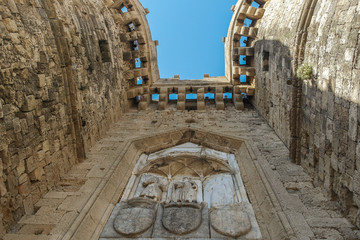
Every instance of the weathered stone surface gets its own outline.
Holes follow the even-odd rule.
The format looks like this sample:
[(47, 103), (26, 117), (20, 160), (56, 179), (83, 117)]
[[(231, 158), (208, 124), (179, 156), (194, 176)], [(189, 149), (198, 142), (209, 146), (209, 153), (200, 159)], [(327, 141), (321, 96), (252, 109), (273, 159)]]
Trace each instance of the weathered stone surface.
[(155, 209), (156, 204), (153, 202), (149, 202), (141, 199), (139, 200), (134, 200), (130, 202), (127, 208), (120, 209), (118, 214), (114, 220), (114, 229), (119, 233), (126, 236), (135, 236), (144, 232), (150, 228), (153, 224), (155, 220), (156, 212), (156, 207)]
[(169, 232), (180, 235), (187, 234), (194, 231), (201, 225), (202, 221), (202, 207), (200, 204), (188, 203), (177, 203), (171, 204), (164, 205), (162, 220), (163, 225)]
[[(256, 111), (250, 110), (246, 99), (244, 112), (237, 111), (221, 97), (232, 76), (206, 79), (213, 81), (210, 87), (202, 82), (193, 83), (172, 79), (173, 83), (159, 80), (163, 88), (160, 104), (150, 99), (155, 90), (153, 82), (159, 78), (156, 59), (156, 43), (152, 41), (145, 17), (146, 12), (137, 0), (115, 1), (23, 1), (5, 0), (0, 3), (0, 183), (1, 207), (0, 238), (25, 214), (32, 214), (49, 199), (51, 208), (66, 209), (67, 213), (41, 210), (38, 215), (24, 217), (24, 225), (56, 224), (49, 234), (55, 238), (63, 235), (70, 229), (79, 210), (88, 223), (87, 231), (80, 227), (77, 239), (89, 239), (94, 231), (100, 234), (102, 226), (95, 225), (107, 208), (111, 194), (103, 195), (95, 210), (87, 212), (89, 199), (96, 198), (101, 180), (105, 181), (117, 156), (121, 156), (125, 144), (129, 139), (176, 127), (197, 127), (249, 139), (258, 151), (255, 155), (274, 166), (267, 177), (280, 180), (296, 198), (285, 198), (281, 184), (275, 187), (283, 212), (278, 212), (282, 219), (292, 219), (287, 231), (297, 237), (321, 238), (342, 237), (346, 239), (357, 238), (353, 225), (346, 223), (344, 228), (337, 228), (343, 221), (333, 202), (329, 202), (321, 193), (320, 187), (326, 190), (329, 199), (335, 199), (351, 222), (360, 226), (358, 209), (360, 202), (359, 186), (360, 150), (360, 115), (359, 4), (357, 0), (345, 1), (302, 1), (259, 0), (260, 8), (248, 6), (248, 1), (239, 1), (232, 9), (236, 14), (231, 23), (234, 34), (225, 38), (225, 43), (231, 43), (237, 51), (235, 55), (226, 53), (226, 64), (239, 54), (248, 55), (251, 66), (236, 68), (237, 74), (245, 73), (249, 85), (232, 94), (235, 99), (246, 95), (266, 120), (262, 120)], [(200, 88), (217, 93), (216, 102), (199, 96), (197, 103), (186, 101), (186, 93)], [(297, 82), (295, 75), (297, 64), (310, 63), (314, 75), (312, 79)], [(119, 171), (120, 184), (107, 186), (106, 189), (122, 189), (128, 179), (133, 153)], [(49, 230), (42, 233), (27, 231), (27, 236), (23, 232), (8, 234), (4, 239), (48, 239)], [(144, 152), (162, 148), (175, 140), (176, 133), (164, 139), (154, 139), (143, 148)], [(305, 174), (303, 168), (289, 164), (288, 152), (280, 139), (289, 147), (291, 153), (301, 157), (297, 163), (301, 164), (309, 175)], [(196, 141), (210, 142), (217, 139), (219, 147), (222, 139), (210, 134), (198, 134)], [(177, 107), (166, 101), (169, 91), (178, 91), (177, 113), (172, 111)], [(90, 156), (87, 160), (89, 168), (69, 170), (79, 161), (84, 160), (86, 151)], [(68, 172), (67, 177), (86, 180), (87, 184), (80, 188), (79, 183), (59, 181)], [(96, 142), (121, 116), (125, 116), (106, 136), (106, 141)], [(242, 27), (245, 16), (252, 18), (254, 27)], [(267, 197), (260, 199), (253, 197), (254, 204), (265, 206)], [(241, 35), (248, 37), (247, 48), (240, 48)], [(134, 69), (134, 56), (142, 62), (141, 68)], [(324, 221), (318, 221), (308, 213), (322, 214)], [(287, 205), (285, 199), (296, 199), (296, 207)], [(143, 77), (143, 85), (138, 87), (134, 76)], [(128, 21), (133, 21), (135, 30), (129, 33)], [(120, 9), (124, 3), (130, 11), (124, 14)], [(207, 238), (206, 234), (192, 232), (193, 236)], [(269, 226), (264, 233), (278, 234)], [(236, 101), (236, 109), (243, 109), (243, 103)], [(228, 149), (237, 144), (230, 141), (224, 148)], [(137, 107), (146, 111), (142, 113), (131, 112)], [(303, 26), (302, 19), (308, 19), (309, 26)], [(158, 105), (165, 113), (153, 111)], [(141, 98), (139, 103), (137, 97), (146, 94), (147, 98)], [(206, 112), (181, 111), (197, 109)], [(259, 183), (247, 183), (248, 188)], [(280, 140), (272, 131), (267, 124), (278, 134)], [(126, 99), (127, 92), (131, 94), (131, 99)], [(211, 111), (212, 106), (222, 111)], [(148, 194), (143, 194), (147, 197), (160, 197)], [(309, 227), (301, 216), (311, 223)], [(182, 142), (189, 137), (176, 140)], [(325, 216), (325, 210), (332, 220)], [(130, 108), (130, 113), (122, 114)], [(297, 222), (294, 216), (301, 217)], [(315, 208), (319, 211), (308, 211)]]
[(249, 217), (244, 208), (240, 205), (234, 205), (216, 209), (212, 209), (210, 212), (210, 221), (212, 228), (219, 233), (225, 236), (232, 237), (239, 237), (247, 234), (251, 230), (252, 226)]

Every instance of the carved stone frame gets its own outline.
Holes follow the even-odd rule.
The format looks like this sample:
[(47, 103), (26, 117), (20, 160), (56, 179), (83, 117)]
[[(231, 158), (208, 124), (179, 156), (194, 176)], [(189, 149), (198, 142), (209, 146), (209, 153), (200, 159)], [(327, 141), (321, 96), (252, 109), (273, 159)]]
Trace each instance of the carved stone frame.
[(181, 128), (129, 140), (121, 153), (116, 159), (110, 169), (97, 188), (93, 195), (68, 230), (62, 239), (98, 239), (104, 226), (114, 207), (121, 197), (138, 159), (143, 153), (150, 154), (168, 148), (188, 142), (223, 152), (234, 154), (242, 174), (242, 178), (264, 239), (287, 239), (295, 235), (292, 227), (289, 222), (285, 213), (281, 208), (277, 195), (273, 189), (277, 185), (281, 185), (278, 179), (270, 174), (271, 169), (268, 162), (264, 159), (251, 140), (243, 138), (236, 138), (223, 134), (215, 133), (205, 130), (197, 128)]

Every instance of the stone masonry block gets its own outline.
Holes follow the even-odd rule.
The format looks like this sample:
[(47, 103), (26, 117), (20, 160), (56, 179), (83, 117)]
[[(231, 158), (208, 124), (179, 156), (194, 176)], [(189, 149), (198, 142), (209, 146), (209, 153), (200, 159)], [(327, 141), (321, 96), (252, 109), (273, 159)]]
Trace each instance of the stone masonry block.
[(224, 110), (225, 109), (225, 105), (224, 102), (216, 102), (216, 109), (219, 110)]
[(357, 131), (358, 122), (357, 115), (357, 105), (356, 103), (352, 103), (350, 104), (349, 115), (349, 128), (348, 135), (351, 140), (356, 141), (357, 139), (358, 134)]
[(140, 102), (138, 106), (139, 110), (146, 110), (148, 106), (148, 103), (146, 102)]
[(178, 100), (177, 105), (177, 110), (185, 110), (185, 102), (179, 102)]
[(19, 118), (15, 118), (14, 120), (13, 118), (13, 122), (14, 132), (17, 133), (21, 132), (21, 127), (20, 120)]
[(38, 74), (38, 87), (41, 88), (45, 86), (46, 84), (46, 78), (45, 74)]
[(221, 93), (216, 93), (216, 94), (215, 98), (216, 102), (222, 102), (223, 100), (223, 94)]
[(42, 176), (45, 174), (45, 173), (42, 167), (38, 167), (40, 168), (37, 168), (29, 174), (30, 180), (33, 181), (40, 181)]
[(0, 102), (0, 119), (4, 117), (3, 111), (3, 107), (1, 101)]
[(179, 102), (184, 102), (185, 100), (185, 94), (180, 94), (179, 92), (178, 97), (178, 102), (181, 101)]
[(201, 110), (199, 111), (204, 110), (205, 110), (205, 102), (203, 101), (198, 101), (197, 104), (197, 110)]
[(33, 172), (35, 170), (36, 166), (36, 164), (34, 159), (32, 156), (30, 157), (29, 158), (25, 160), (26, 170), (27, 173)]
[(26, 96), (25, 99), (23, 106), (21, 108), (22, 111), (28, 112), (34, 110), (37, 106), (37, 100), (36, 100), (34, 95), (28, 95), (30, 96)]
[(167, 104), (167, 102), (159, 102), (158, 105), (158, 110), (166, 110)]
[(5, 196), (7, 194), (7, 190), (5, 185), (4, 182), (3, 178), (0, 178), (0, 196)]
[(9, 18), (7, 18), (3, 20), (3, 22), (6, 28), (9, 32), (18, 32), (18, 29), (15, 21)]
[(234, 105), (237, 111), (238, 110), (244, 110), (245, 109), (244, 104), (241, 100), (241, 102), (237, 101), (234, 101)]
[(160, 94), (159, 97), (159, 101), (162, 102), (167, 102), (168, 100), (168, 95), (166, 94)]

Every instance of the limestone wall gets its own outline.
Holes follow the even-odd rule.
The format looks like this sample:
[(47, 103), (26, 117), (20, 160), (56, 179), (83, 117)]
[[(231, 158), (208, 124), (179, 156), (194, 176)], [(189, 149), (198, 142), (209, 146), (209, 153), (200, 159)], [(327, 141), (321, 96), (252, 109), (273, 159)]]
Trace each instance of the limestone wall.
[[(265, 12), (263, 18), (257, 23), (258, 31), (258, 39), (255, 44), (256, 84), (256, 94), (253, 103), (262, 115), (285, 143), (289, 148), (290, 142), (290, 113), (292, 105), (292, 86), (288, 84), (288, 80), (292, 78), (293, 74), (292, 63), (295, 50), (294, 44), (299, 17), (305, 0), (290, 1), (272, 0), (265, 5)], [(269, 59), (265, 59), (267, 53)], [(268, 63), (268, 69), (264, 66)]]
[(360, 221), (358, 209), (360, 205), (360, 91), (360, 44), (359, 40), (360, 20), (360, 4), (358, 0), (332, 1), (319, 0), (317, 5), (309, 28), (308, 40), (306, 45), (304, 61), (313, 67), (314, 78), (303, 82), (302, 119), (302, 165), (312, 172), (317, 183), (324, 186), (330, 196), (339, 201), (344, 213), (360, 226)]
[(118, 119), (124, 107), (124, 91), (127, 87), (122, 79), (122, 48), (125, 43), (120, 43), (118, 35), (126, 29), (115, 24), (112, 14), (102, 1), (78, 0), (53, 1), (49, 0), (6, 0), (0, 2), (0, 157), (0, 181), (1, 203), (0, 212), (1, 218), (0, 235), (10, 228), (14, 222), (20, 219), (23, 214), (35, 212), (34, 203), (58, 181), (61, 175), (77, 162), (83, 159), (87, 150), (108, 128), (110, 123)]
[[(314, 183), (325, 187), (329, 197), (338, 201), (342, 208), (344, 214), (359, 225), (358, 208), (360, 204), (359, 166), (360, 152), (360, 86), (359, 77), (360, 73), (359, 46), (360, 6), (357, 0), (331, 1), (320, 0), (316, 1), (295, 0), (289, 1), (271, 0), (265, 6), (266, 10), (263, 18), (258, 25), (258, 37), (263, 39), (257, 41), (255, 45), (256, 63), (256, 95), (253, 103), (280, 137), (290, 149), (293, 161), (302, 164), (314, 179)], [(304, 81), (296, 78), (295, 70), (303, 63), (307, 63), (312, 67), (314, 75), (312, 79)], [(265, 53), (269, 53), (269, 69), (264, 71)]]

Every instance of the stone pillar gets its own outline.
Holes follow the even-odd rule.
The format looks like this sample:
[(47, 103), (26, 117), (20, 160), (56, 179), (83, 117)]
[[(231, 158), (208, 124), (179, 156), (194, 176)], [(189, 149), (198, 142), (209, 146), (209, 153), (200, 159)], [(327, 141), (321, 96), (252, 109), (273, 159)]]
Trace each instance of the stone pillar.
[(162, 87), (164, 88), (160, 88), (159, 101), (158, 106), (158, 110), (165, 110), (167, 106), (168, 102), (168, 88)]
[(225, 105), (223, 99), (223, 88), (221, 87), (216, 87), (215, 98), (216, 109), (219, 110), (223, 110), (225, 109)]
[(234, 86), (233, 91), (233, 102), (236, 110), (244, 110), (244, 105), (243, 100), (240, 89), (239, 87)]
[(186, 96), (186, 92), (185, 87), (179, 87), (178, 92), (177, 111), (178, 110), (185, 110), (185, 104)]
[(205, 110), (204, 94), (204, 88), (199, 88), (197, 91), (197, 110)]
[(141, 96), (140, 102), (138, 106), (138, 109), (141, 110), (146, 110), (151, 100), (150, 91), (149, 92), (149, 87), (144, 87), (144, 92)]

